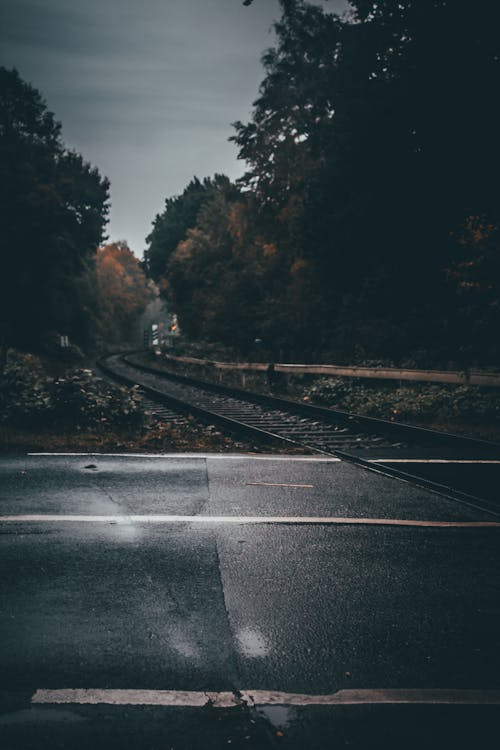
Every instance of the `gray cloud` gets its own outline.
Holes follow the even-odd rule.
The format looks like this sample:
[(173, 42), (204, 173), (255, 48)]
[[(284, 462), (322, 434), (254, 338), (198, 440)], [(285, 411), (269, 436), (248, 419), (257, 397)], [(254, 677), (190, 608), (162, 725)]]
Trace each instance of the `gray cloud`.
[[(244, 171), (244, 165), (236, 160), (236, 147), (227, 141), (232, 132), (231, 121), (248, 119), (263, 76), (259, 55), (272, 43), (271, 24), (279, 14), (278, 0), (257, 0), (246, 9), (239, 0), (85, 0), (2, 0), (0, 15), (2, 65), (19, 68), (20, 74), (40, 90), (62, 124), (66, 144), (78, 150), (112, 180), (111, 238), (127, 238), (136, 253), (141, 254), (155, 214), (162, 209), (165, 197), (181, 192), (193, 174), (203, 176), (223, 171), (234, 179)], [(323, 5), (339, 12), (347, 6), (345, 0), (332, 1)]]

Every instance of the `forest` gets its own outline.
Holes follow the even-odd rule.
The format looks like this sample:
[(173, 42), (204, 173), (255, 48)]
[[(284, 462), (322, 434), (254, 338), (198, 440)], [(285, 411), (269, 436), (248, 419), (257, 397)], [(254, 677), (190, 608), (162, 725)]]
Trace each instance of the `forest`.
[(146, 306), (157, 294), (154, 284), (148, 281), (135, 256), (124, 241), (106, 244), (104, 234), (109, 208), (109, 181), (79, 154), (65, 147), (60, 124), (48, 109), (40, 93), (20, 77), (17, 71), (0, 68), (0, 198), (1, 204), (0, 227), (3, 269), (0, 282), (0, 343), (4, 353), (8, 347), (39, 352), (56, 350), (62, 335), (70, 342), (69, 353), (96, 352), (112, 344), (137, 340), (136, 324)]
[(275, 24), (275, 44), (262, 55), (263, 77), (250, 121), (234, 123), (232, 139), (246, 171), (235, 183), (222, 174), (192, 179), (181, 193), (165, 198), (164, 210), (153, 219), (143, 263), (138, 261), (124, 240), (106, 244), (105, 230), (110, 202), (110, 182), (81, 155), (65, 146), (60, 125), (37, 90), (15, 71), (0, 67), (0, 231), (4, 248), (0, 294), (1, 346), (37, 352), (64, 335), (86, 352), (138, 340), (141, 314), (159, 295), (178, 317), (183, 336), (193, 341), (221, 343), (249, 356), (257, 338), (266, 357), (283, 361), (380, 362), (409, 366), (448, 367), (498, 366), (500, 362), (500, 202), (499, 198), (500, 116), (497, 100), (500, 66), (500, 5), (486, 0), (376, 0), (350, 0), (350, 11), (341, 17), (305, 0), (280, 0), (281, 16)]
[(257, 337), (270, 357), (291, 361), (363, 362), (376, 360), (409, 366), (498, 366), (500, 350), (499, 150), (500, 112), (496, 102), (500, 77), (499, 4), (484, 0), (474, 3), (458, 0), (350, 0), (350, 13), (342, 17), (302, 0), (281, 0), (281, 17), (275, 25), (276, 44), (262, 55), (263, 78), (250, 122), (235, 122), (233, 139), (247, 172), (234, 184), (223, 175), (191, 181), (180, 195), (166, 198), (164, 211), (155, 218), (145, 254), (145, 270), (159, 285), (171, 309), (177, 312), (183, 333), (195, 340), (218, 341), (248, 353)]

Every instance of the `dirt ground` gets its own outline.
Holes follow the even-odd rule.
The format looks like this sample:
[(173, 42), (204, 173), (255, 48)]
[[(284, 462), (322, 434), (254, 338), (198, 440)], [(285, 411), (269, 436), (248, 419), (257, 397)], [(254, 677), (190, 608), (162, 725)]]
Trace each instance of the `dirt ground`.
[(201, 425), (194, 420), (189, 420), (187, 427), (180, 428), (167, 423), (156, 422), (138, 434), (122, 432), (107, 432), (99, 434), (91, 431), (66, 433), (56, 432), (46, 429), (37, 432), (4, 426), (0, 428), (0, 452), (4, 454), (16, 454), (30, 452), (86, 452), (161, 453), (180, 452), (245, 453), (305, 454), (306, 450), (279, 444), (258, 444), (233, 438), (222, 434), (216, 427)]

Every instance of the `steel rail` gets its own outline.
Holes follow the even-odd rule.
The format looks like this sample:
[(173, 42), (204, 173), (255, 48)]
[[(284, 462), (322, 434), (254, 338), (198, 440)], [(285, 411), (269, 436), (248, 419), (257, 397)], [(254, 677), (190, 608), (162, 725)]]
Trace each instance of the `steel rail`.
[[(374, 473), (390, 476), (460, 502), (477, 510), (485, 511), (499, 518), (498, 507), (486, 499), (472, 495), (461, 490), (391, 466), (386, 463), (374, 463), (367, 459), (334, 447), (325, 448), (303, 437), (298, 439), (222, 414), (218, 411), (194, 404), (185, 397), (180, 398), (138, 380), (135, 375), (120, 373), (111, 365), (108, 360), (98, 362), (101, 369), (112, 377), (126, 384), (137, 383), (148, 396), (184, 414), (191, 414), (202, 421), (221, 425), (234, 434), (255, 438), (263, 442), (303, 447), (318, 453), (337, 457)], [(234, 399), (243, 406), (252, 403), (287, 412), (320, 418), (328, 424), (340, 423), (363, 428), (371, 435), (389, 432), (401, 436), (430, 440), (458, 447), (462, 450), (467, 446), (498, 456), (500, 446), (486, 441), (476, 440), (439, 432), (347, 413), (292, 401), (206, 382), (178, 374), (172, 374), (132, 361), (129, 356), (115, 355), (129, 367), (154, 376), (165, 382), (171, 381), (188, 385), (201, 391), (216, 393)]]
[(446, 444), (452, 446), (455, 456), (457, 449), (466, 450), (470, 456), (470, 450), (477, 450), (480, 455), (493, 455), (500, 458), (500, 444), (492, 442), (398, 422), (351, 413), (316, 405), (308, 404), (266, 394), (262, 394), (240, 388), (218, 384), (184, 375), (166, 372), (134, 361), (128, 355), (123, 355), (124, 361), (131, 366), (148, 373), (233, 397), (287, 411), (292, 410), (310, 418), (315, 416), (333, 423), (343, 423), (350, 427), (356, 425), (371, 433), (388, 435), (390, 438), (407, 439), (413, 443), (421, 441), (427, 445), (431, 443), (440, 447)]
[[(296, 447), (303, 444), (266, 430), (257, 428), (204, 408), (199, 407), (190, 402), (172, 395), (138, 381), (119, 372), (109, 366), (105, 360), (101, 359), (98, 363), (99, 368), (110, 377), (126, 385), (140, 385), (141, 391), (154, 401), (157, 401), (182, 414), (196, 417), (205, 423), (215, 423), (225, 427), (231, 432), (239, 435), (243, 434), (253, 438), (257, 438), (266, 443), (281, 443)], [(328, 455), (328, 452), (314, 449), (318, 452)], [(155, 375), (160, 374), (155, 371)]]

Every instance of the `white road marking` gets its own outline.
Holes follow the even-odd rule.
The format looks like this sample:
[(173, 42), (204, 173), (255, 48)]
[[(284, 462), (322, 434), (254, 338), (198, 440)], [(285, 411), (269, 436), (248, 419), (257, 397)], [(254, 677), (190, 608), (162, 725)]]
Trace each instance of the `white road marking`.
[(162, 459), (169, 458), (195, 458), (215, 460), (247, 460), (270, 461), (283, 461), (334, 463), (342, 461), (338, 457), (313, 456), (287, 456), (276, 454), (277, 455), (229, 454), (193, 453), (167, 453), (163, 454), (135, 453), (113, 453), (79, 452), (28, 452), (26, 456), (37, 457), (107, 457), (140, 458)]
[[(61, 452), (30, 452), (25, 455), (32, 457), (108, 457), (161, 459), (170, 458), (195, 458), (215, 460), (239, 460), (311, 462), (328, 463), (335, 463), (343, 461), (339, 457), (312, 456), (255, 455), (251, 454), (221, 454), (199, 453), (167, 453), (163, 454), (137, 453), (62, 452)], [(500, 464), (500, 460), (464, 459), (387, 458), (366, 459), (370, 463), (395, 463), (450, 464)]]
[(247, 482), (245, 486), (259, 486), (278, 487), (301, 488), (314, 488), (314, 485), (310, 484), (294, 484), (280, 483), (258, 482)]
[(443, 528), (500, 528), (500, 522), (480, 521), (439, 521), (381, 518), (320, 517), (310, 516), (299, 517), (277, 516), (212, 516), (190, 515), (71, 515), (58, 514), (22, 514), (18, 515), (0, 515), (0, 522), (15, 523), (24, 523), (28, 522), (41, 523), (91, 523), (124, 524), (137, 523), (160, 524), (192, 523), (197, 524), (290, 524), (363, 525), (428, 527)]
[(500, 690), (454, 689), (398, 689), (340, 690), (332, 694), (315, 695), (257, 690), (244, 690), (237, 693), (227, 692), (158, 690), (73, 689), (48, 690), (39, 689), (32, 697), (31, 704), (81, 704), (138, 705), (201, 707), (211, 704), (217, 708), (236, 706), (244, 704), (257, 705), (286, 705), (301, 706), (324, 705), (395, 704), (444, 704), (467, 705), (500, 705)]

